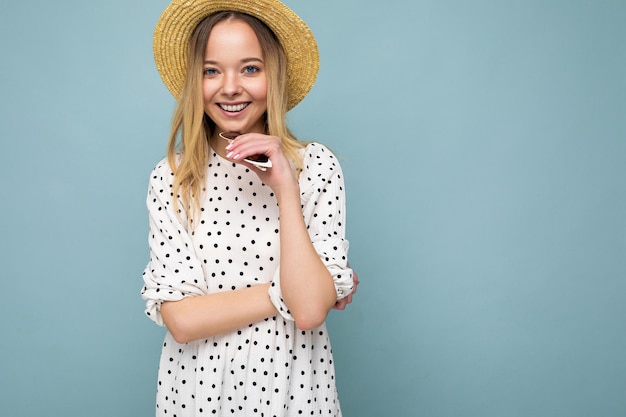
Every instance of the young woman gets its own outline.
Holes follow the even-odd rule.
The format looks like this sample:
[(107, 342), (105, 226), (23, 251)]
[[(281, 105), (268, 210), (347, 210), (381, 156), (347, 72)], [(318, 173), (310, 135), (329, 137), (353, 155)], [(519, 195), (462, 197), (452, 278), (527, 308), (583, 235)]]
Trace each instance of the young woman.
[(167, 157), (158, 164), (151, 175), (147, 201), (150, 221), (150, 260), (145, 270), (142, 295), (147, 302), (146, 314), (158, 324), (167, 326), (160, 364), (157, 400), (157, 416), (289, 416), (312, 415), (340, 416), (331, 348), (324, 322), (330, 308), (344, 309), (359, 281), (347, 263), (348, 243), (345, 239), (345, 194), (341, 167), (330, 151), (321, 144), (299, 142), (286, 127), (286, 112), (302, 100), (314, 84), (319, 64), (316, 42), (305, 23), (278, 0), (175, 0), (167, 7), (156, 26), (154, 48), (156, 65), (165, 84), (177, 99)]

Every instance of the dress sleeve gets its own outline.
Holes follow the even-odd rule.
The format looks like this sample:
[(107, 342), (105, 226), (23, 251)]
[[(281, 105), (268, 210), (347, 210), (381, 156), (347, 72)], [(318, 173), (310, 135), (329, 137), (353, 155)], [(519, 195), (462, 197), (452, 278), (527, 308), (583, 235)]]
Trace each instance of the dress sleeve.
[[(299, 179), (299, 184), (301, 192), (301, 202), (303, 215), (312, 244), (333, 278), (338, 301), (352, 293), (353, 285), (352, 270), (347, 266), (349, 243), (345, 237), (346, 203), (343, 174), (338, 161), (329, 149), (318, 143), (311, 143), (305, 149), (302, 172)], [(280, 271), (276, 270), (269, 292), (270, 298), (282, 316), (289, 320), (294, 320), (285, 304), (280, 291)]]
[(149, 216), (149, 238), (150, 260), (143, 273), (144, 285), (141, 292), (142, 297), (146, 302), (146, 315), (160, 326), (164, 325), (160, 311), (161, 304), (165, 301), (177, 301), (189, 296), (204, 295), (207, 291), (201, 264), (194, 252), (190, 234), (187, 229), (187, 221), (182, 202), (179, 201), (180, 212), (177, 217), (173, 204), (173, 195), (172, 190), (173, 174), (165, 159), (152, 172), (149, 184), (146, 202)]

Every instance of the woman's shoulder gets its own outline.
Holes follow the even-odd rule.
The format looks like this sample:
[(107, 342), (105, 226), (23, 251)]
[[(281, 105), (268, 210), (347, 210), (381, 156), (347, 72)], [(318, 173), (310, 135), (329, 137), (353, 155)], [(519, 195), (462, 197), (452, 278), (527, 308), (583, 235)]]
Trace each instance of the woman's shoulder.
[(160, 182), (171, 182), (173, 178), (174, 174), (167, 157), (164, 157), (154, 166), (151, 172), (150, 177), (151, 182), (157, 181)]
[(307, 188), (315, 183), (326, 182), (333, 177), (337, 177), (341, 178), (342, 174), (342, 170), (339, 162), (336, 156), (329, 148), (322, 144), (317, 142), (310, 142), (302, 150), (303, 154), (302, 171), (300, 177), (301, 187)]
[(329, 148), (322, 144), (317, 142), (310, 142), (302, 149), (303, 165), (303, 170), (317, 170), (322, 169), (326, 170), (328, 169), (332, 170), (336, 169), (340, 169), (339, 163), (336, 156)]

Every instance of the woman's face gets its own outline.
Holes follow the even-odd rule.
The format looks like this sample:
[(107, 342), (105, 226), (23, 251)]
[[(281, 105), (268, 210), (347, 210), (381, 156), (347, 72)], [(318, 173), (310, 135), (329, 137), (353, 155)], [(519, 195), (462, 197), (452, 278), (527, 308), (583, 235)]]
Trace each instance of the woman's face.
[(203, 93), (204, 109), (206, 113), (216, 125), (218, 131), (247, 133), (252, 132), (264, 133), (264, 120), (263, 116), (267, 109), (267, 81), (262, 51), (260, 44), (253, 29), (245, 22), (239, 20), (221, 21), (215, 25), (210, 34), (206, 48), (203, 69)]

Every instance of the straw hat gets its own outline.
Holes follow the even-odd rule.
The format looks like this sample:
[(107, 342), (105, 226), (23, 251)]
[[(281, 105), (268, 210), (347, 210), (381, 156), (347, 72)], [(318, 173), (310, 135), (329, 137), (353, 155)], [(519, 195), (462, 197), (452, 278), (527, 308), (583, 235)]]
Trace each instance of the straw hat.
[(164, 83), (173, 96), (178, 99), (182, 91), (186, 71), (189, 40), (194, 29), (205, 17), (220, 11), (239, 11), (253, 16), (261, 20), (275, 33), (287, 56), (288, 95), (288, 109), (293, 108), (306, 96), (314, 84), (319, 68), (319, 56), (316, 42), (312, 33), (304, 21), (289, 8), (277, 0), (173, 0), (164, 11), (157, 23), (154, 34), (153, 49), (156, 66)]

